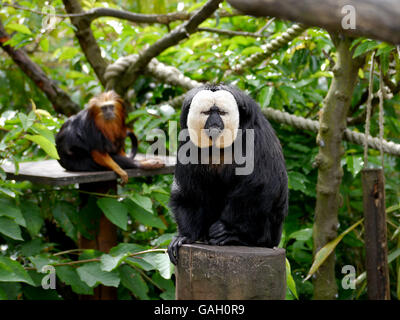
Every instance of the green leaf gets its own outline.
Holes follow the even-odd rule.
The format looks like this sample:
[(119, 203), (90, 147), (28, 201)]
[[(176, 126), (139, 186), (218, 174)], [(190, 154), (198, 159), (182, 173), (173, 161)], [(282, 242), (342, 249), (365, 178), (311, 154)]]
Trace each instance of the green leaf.
[(21, 292), (21, 283), (15, 282), (0, 282), (0, 286), (1, 290), (5, 292), (8, 300), (17, 300)]
[(55, 144), (55, 140), (53, 132), (50, 130), (45, 126), (39, 123), (35, 123), (30, 129), (36, 133), (46, 138), (51, 142), (54, 144)]
[(101, 269), (100, 263), (96, 262), (91, 262), (86, 264), (76, 269), (81, 280), (85, 282), (89, 287), (95, 287), (100, 284), (107, 286), (119, 287), (120, 279), (118, 273), (114, 271), (110, 272), (106, 272)]
[(22, 24), (12, 23), (8, 24), (7, 24), (6, 28), (11, 30), (19, 32), (24, 34), (31, 35), (32, 33), (28, 27)]
[(389, 68), (389, 60), (390, 52), (384, 52), (380, 55), (379, 60), (380, 58), (380, 63), (382, 67), (383, 74), (386, 75)]
[(122, 285), (131, 291), (135, 297), (144, 300), (150, 300), (147, 294), (149, 290), (147, 284), (143, 279), (139, 272), (130, 267), (124, 264), (119, 270)]
[(162, 206), (167, 210), (169, 210), (169, 206), (168, 205), (170, 198), (170, 197), (169, 193), (161, 192), (157, 190), (158, 191), (152, 191), (152, 193), (151, 194), (153, 199), (155, 200)]
[(37, 236), (40, 230), (44, 223), (44, 220), (41, 214), (40, 209), (36, 203), (30, 201), (22, 200), (21, 203), (21, 208), (22, 214), (24, 217), (25, 222), (26, 220), (26, 227), (31, 236)]
[(254, 54), (255, 53), (259, 52), (263, 52), (264, 50), (261, 48), (257, 46), (251, 46), (246, 48), (242, 51), (241, 52), (241, 56), (243, 57)]
[(173, 266), (169, 259), (168, 254), (160, 253), (151, 253), (143, 255), (143, 259), (147, 262), (152, 265), (159, 271), (161, 276), (166, 279), (170, 279), (172, 274), (173, 274)]
[(304, 98), (299, 90), (296, 89), (285, 85), (281, 86), (280, 85), (279, 89), (284, 92), (289, 100), (290, 103), (294, 102), (298, 102), (304, 105), (305, 105), (305, 101)]
[(307, 193), (307, 189), (305, 183), (307, 180), (306, 176), (302, 174), (299, 172), (293, 171), (289, 171), (288, 173), (289, 185), (289, 189), (297, 190), (303, 192), (303, 193)]
[(101, 270), (106, 271), (108, 272), (113, 270), (120, 265), (120, 264), (125, 257), (129, 255), (127, 253), (123, 254), (123, 253), (116, 256), (114, 256), (107, 254), (103, 254), (101, 257)]
[(130, 243), (122, 243), (114, 247), (110, 250), (109, 254), (103, 254), (101, 257), (101, 269), (104, 271), (112, 271), (117, 267), (124, 261), (127, 256), (128, 258), (131, 254), (145, 250), (143, 247), (136, 244)]
[(393, 262), (396, 258), (400, 256), (400, 248), (398, 248), (394, 250), (388, 255), (388, 263), (389, 263)]
[(175, 300), (175, 287), (174, 282), (170, 279), (163, 279), (159, 273), (154, 273), (152, 277), (153, 282), (155, 283), (161, 288), (165, 290), (164, 292), (160, 294), (160, 297), (164, 300)]
[(45, 137), (40, 135), (31, 135), (27, 134), (26, 136), (25, 134), (25, 138), (37, 144), (51, 157), (55, 159), (59, 160), (59, 156), (55, 146), (52, 142)]
[(136, 193), (133, 194), (129, 196), (130, 201), (131, 200), (135, 203), (140, 207), (149, 212), (149, 213), (153, 213), (152, 204), (152, 202), (150, 198), (148, 197), (142, 196)]
[(32, 111), (27, 115), (23, 113), (19, 113), (19, 118), (23, 127), (23, 128), (26, 132), (33, 124), (36, 118), (36, 114)]
[(36, 238), (32, 240), (24, 243), (21, 247), (20, 250), (21, 254), (26, 257), (30, 257), (36, 255), (38, 255), (43, 249), (47, 247), (47, 244), (43, 243), (41, 239), (37, 238)]
[(6, 180), (7, 175), (6, 173), (2, 167), (0, 167), (0, 179), (4, 181)]
[(79, 52), (79, 49), (75, 47), (62, 47), (62, 52), (60, 56), (58, 58), (60, 62), (64, 60), (70, 60), (76, 56)]
[(157, 246), (161, 246), (169, 244), (172, 239), (175, 235), (175, 233), (165, 233), (163, 234), (152, 242), (152, 245)]
[(346, 230), (335, 239), (328, 243), (323, 247), (315, 254), (314, 261), (306, 277), (303, 281), (303, 282), (309, 279), (318, 269), (330, 255), (335, 249), (337, 245), (343, 238), (343, 237), (354, 229), (360, 224), (361, 224), (364, 219), (365, 218), (361, 219)]
[(302, 153), (309, 153), (310, 151), (310, 147), (305, 145), (299, 144), (300, 143), (289, 142), (287, 146), (293, 149)]
[(275, 89), (273, 86), (266, 86), (260, 91), (259, 98), (259, 102), (262, 108), (268, 107), (270, 104), (271, 99), (274, 93)]
[(296, 285), (291, 273), (291, 268), (289, 260), (286, 257), (286, 272), (287, 286), (290, 291), (290, 292), (297, 300), (299, 299), (298, 296), (296, 288)]
[(150, 214), (150, 212), (129, 199), (125, 199), (124, 202), (132, 218), (137, 221), (147, 226), (154, 227), (162, 229), (166, 229), (165, 225), (160, 218), (155, 216), (152, 212)]
[(109, 252), (109, 254), (115, 257), (116, 256), (122, 254), (129, 254), (142, 251), (145, 250), (144, 247), (141, 246), (133, 243), (121, 243), (116, 246), (112, 248)]
[(66, 77), (69, 79), (76, 79), (83, 78), (87, 77), (87, 75), (81, 72), (80, 72), (73, 70), (72, 71), (68, 71), (66, 74)]
[(56, 274), (59, 279), (64, 283), (71, 286), (72, 290), (76, 293), (79, 294), (88, 295), (92, 295), (93, 293), (93, 288), (90, 287), (84, 282), (80, 279), (76, 269), (70, 266), (60, 266), (56, 267)]
[(361, 170), (363, 166), (364, 163), (363, 158), (362, 156), (352, 156), (350, 155), (346, 157), (346, 162), (348, 170), (352, 173), (353, 177), (357, 176), (357, 175)]
[(144, 270), (145, 271), (149, 271), (157, 269), (151, 264), (147, 262), (140, 257), (129, 257), (125, 259), (125, 262), (130, 265), (135, 267), (139, 267), (139, 268)]
[(73, 216), (76, 210), (74, 206), (69, 203), (65, 201), (60, 201), (58, 202), (57, 202), (52, 212), (54, 217), (57, 222), (61, 227), (63, 229), (67, 236), (76, 241), (77, 241), (77, 231), (74, 225), (71, 220), (71, 216)]
[(306, 241), (310, 239), (311, 239), (313, 230), (311, 229), (313, 228), (306, 228), (294, 232), (289, 235), (288, 239), (294, 238), (295, 239), (301, 241)]
[(50, 255), (49, 257), (49, 254), (44, 253), (35, 256), (29, 257), (30, 262), (31, 261), (38, 272), (42, 272), (42, 268), (47, 265), (51, 265), (53, 263), (57, 261), (57, 260), (52, 259)]
[(110, 221), (122, 229), (126, 231), (127, 230), (128, 216), (128, 211), (126, 206), (122, 203), (115, 199), (109, 198), (101, 198), (97, 200), (97, 204), (99, 207)]
[(400, 210), (400, 203), (395, 205), (394, 205), (386, 209), (386, 213), (390, 213), (394, 212), (398, 210)]
[(378, 47), (379, 45), (378, 41), (366, 39), (368, 40), (366, 40), (356, 47), (355, 52), (354, 50), (353, 58), (355, 58)]
[(47, 37), (43, 37), (45, 38), (42, 38), (39, 44), (41, 48), (44, 52), (48, 52), (49, 50), (49, 39)]
[(12, 219), (5, 217), (0, 217), (0, 233), (9, 237), (15, 240), (19, 240), (23, 241), (20, 228)]
[(35, 285), (33, 281), (27, 272), (21, 265), (21, 264), (16, 261), (12, 260), (8, 257), (0, 256), (0, 282), (24, 282), (31, 285)]
[(25, 227), (26, 226), (26, 222), (20, 210), (15, 203), (15, 200), (12, 199), (0, 198), (0, 217), (5, 216), (15, 220), (16, 223), (20, 225)]

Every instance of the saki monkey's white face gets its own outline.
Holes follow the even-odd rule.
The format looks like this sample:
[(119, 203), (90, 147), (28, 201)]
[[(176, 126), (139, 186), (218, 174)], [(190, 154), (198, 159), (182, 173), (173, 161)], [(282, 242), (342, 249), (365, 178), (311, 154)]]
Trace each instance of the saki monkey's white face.
[(239, 126), (239, 112), (237, 103), (234, 97), (229, 91), (223, 90), (216, 91), (204, 90), (200, 90), (193, 98), (189, 110), (187, 121), (187, 125), (191, 141), (199, 148), (205, 148), (213, 145), (221, 149), (231, 146), (236, 139)]

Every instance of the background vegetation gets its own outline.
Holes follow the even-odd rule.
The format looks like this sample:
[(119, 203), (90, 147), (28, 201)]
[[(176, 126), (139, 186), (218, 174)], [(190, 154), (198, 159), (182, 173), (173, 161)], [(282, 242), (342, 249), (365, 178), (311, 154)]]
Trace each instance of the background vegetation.
[[(100, 284), (118, 287), (118, 299), (174, 299), (174, 270), (163, 252), (138, 253), (150, 249), (165, 247), (177, 229), (167, 205), (172, 176), (168, 175), (134, 179), (118, 190), (119, 195), (102, 198), (92, 197), (87, 206), (79, 209), (79, 193), (76, 186), (56, 188), (6, 180), (4, 172), (0, 169), (0, 299), (74, 299), (79, 294), (93, 294), (93, 288)], [(290, 26), (289, 22), (238, 15), (227, 17), (215, 15), (200, 26), (252, 33), (263, 31), (259, 37), (226, 35), (208, 31), (194, 33), (185, 41), (162, 52), (157, 58), (163, 63), (176, 67), (187, 76), (198, 81), (227, 81), (248, 92), (263, 108), (270, 107), (312, 119), (317, 119), (332, 78), (336, 52), (328, 34), (320, 29), (312, 28), (273, 54), (271, 58), (239, 75), (223, 76), (226, 72), (252, 54), (263, 51), (267, 42), (280, 35)], [(4, 52), (0, 52), (0, 160), (2, 164), (47, 159), (54, 155), (54, 136), (67, 116), (55, 112), (52, 105), (43, 93)], [(313, 261), (312, 231), (315, 206), (317, 169), (313, 164), (318, 151), (315, 133), (272, 122), (283, 147), (289, 177), (290, 205), (280, 246), (286, 249), (294, 283), (289, 283), (287, 299), (311, 299), (313, 295), (312, 279), (304, 281)], [(104, 90), (82, 51), (74, 34), (74, 27), (68, 18), (58, 18), (54, 30), (43, 30), (43, 15), (3, 5), (0, 9), (0, 18), (11, 37), (8, 44), (22, 49), (82, 108), (91, 97)], [(131, 99), (133, 109), (128, 118), (140, 140), (140, 151), (144, 152), (149, 143), (144, 139), (154, 127), (168, 132), (169, 120), (179, 120), (179, 111), (159, 106), (163, 102), (186, 92), (181, 88), (158, 82), (150, 76), (141, 75), (134, 84), (135, 95)], [(173, 22), (169, 24), (137, 24), (113, 18), (95, 19), (91, 26), (105, 60), (112, 62), (120, 57), (140, 52), (182, 22)], [(382, 64), (386, 79), (394, 86), (393, 98), (385, 100), (385, 139), (400, 143), (399, 51), (396, 47), (368, 39), (354, 39), (353, 45), (358, 46), (355, 54), (368, 60), (374, 49)], [(400, 158), (385, 155), (386, 203), (388, 210), (388, 230), (391, 289), (392, 298), (400, 299)], [(344, 174), (340, 192), (343, 200), (339, 215), (339, 234), (362, 218), (362, 193), (360, 171), (363, 165), (362, 147), (344, 142), (345, 154), (342, 159)], [(339, 289), (338, 299), (366, 299), (366, 281), (360, 278), (355, 289), (344, 290), (341, 285), (343, 265), (353, 265), (360, 276), (365, 270), (363, 228), (361, 224), (344, 237), (336, 249), (336, 277)], [(109, 219), (119, 227), (119, 244), (107, 254), (93, 250), (76, 251), (78, 232), (89, 237), (89, 220), (95, 206), (102, 208)], [(80, 2), (85, 11), (97, 7), (111, 7), (139, 13), (193, 12), (205, 2), (164, 0), (108, 1), (85, 0)], [(365, 94), (368, 86), (369, 69), (367, 61), (359, 70), (359, 78), (352, 100), (348, 124), (353, 130), (364, 131)], [(42, 266), (56, 265), (57, 290), (45, 290), (41, 288)], [(40, 12), (46, 1), (18, 1), (20, 6)], [(379, 151), (369, 150), (369, 161), (376, 166), (380, 165)], [(371, 135), (376, 136), (378, 131), (376, 111), (371, 118)], [(62, 0), (50, 1), (57, 13), (65, 13)], [(374, 81), (375, 92), (379, 86), (378, 74)], [(222, 3), (224, 11), (233, 12), (227, 4)], [(84, 263), (73, 263), (77, 260), (89, 260)]]

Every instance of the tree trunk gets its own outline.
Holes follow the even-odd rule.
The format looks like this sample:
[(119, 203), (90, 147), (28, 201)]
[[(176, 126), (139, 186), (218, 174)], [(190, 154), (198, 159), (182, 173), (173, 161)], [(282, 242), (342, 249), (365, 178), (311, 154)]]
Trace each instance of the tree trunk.
[[(359, 63), (352, 59), (352, 53), (349, 48), (352, 40), (342, 36), (330, 35), (337, 49), (337, 62), (333, 70), (334, 76), (327, 95), (325, 99), (320, 117), (320, 127), (317, 138), (317, 142), (320, 148), (314, 163), (318, 166), (317, 194), (313, 235), (314, 241), (314, 254), (329, 242), (336, 238), (338, 225), (338, 211), (341, 201), (339, 190), (343, 173), (341, 166), (341, 160), (344, 150), (341, 144), (344, 131), (346, 127), (346, 120), (358, 73)], [(335, 274), (335, 257), (333, 253), (315, 273), (314, 284), (314, 299), (334, 299), (337, 295), (337, 288)]]

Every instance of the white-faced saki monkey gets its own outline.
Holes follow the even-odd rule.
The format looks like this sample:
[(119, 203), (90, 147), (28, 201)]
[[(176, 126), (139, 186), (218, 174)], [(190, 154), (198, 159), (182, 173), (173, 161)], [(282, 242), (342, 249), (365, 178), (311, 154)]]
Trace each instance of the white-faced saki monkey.
[(221, 84), (217, 85), (210, 84), (193, 89), (187, 93), (182, 107), (180, 120), (181, 130), (187, 130), (188, 134), (179, 142), (177, 161), (171, 193), (170, 206), (178, 227), (178, 235), (171, 241), (168, 250), (171, 261), (177, 263), (179, 247), (183, 244), (199, 241), (214, 245), (224, 245), (233, 244), (237, 245), (273, 247), (278, 246), (281, 237), (283, 222), (288, 210), (288, 180), (281, 145), (272, 127), (262, 113), (258, 104), (246, 94), (231, 86)]

